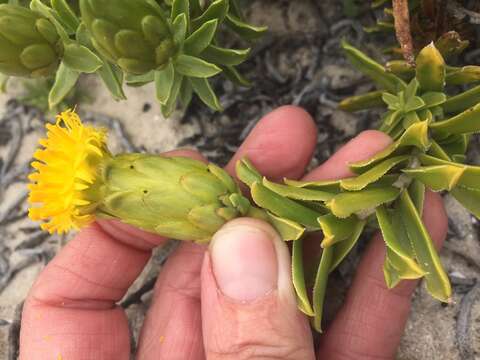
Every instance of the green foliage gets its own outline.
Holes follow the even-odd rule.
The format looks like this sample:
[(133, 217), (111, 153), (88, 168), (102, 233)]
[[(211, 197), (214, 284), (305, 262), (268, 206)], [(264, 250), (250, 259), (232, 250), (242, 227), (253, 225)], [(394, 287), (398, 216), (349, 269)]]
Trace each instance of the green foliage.
[[(356, 111), (375, 106), (385, 108), (385, 113), (381, 120), (380, 129), (395, 139), (391, 145), (365, 161), (349, 164), (355, 177), (334, 181), (314, 181), (304, 182), (285, 179), (283, 185), (266, 180), (245, 158), (237, 163), (237, 177), (250, 188), (253, 202), (281, 222), (283, 228), (280, 232), (285, 240), (294, 240), (292, 255), (293, 281), (299, 301), (300, 310), (313, 318), (313, 326), (321, 332), (322, 310), (329, 273), (340, 263), (355, 245), (367, 224), (380, 228), (385, 242), (386, 252), (383, 270), (387, 286), (391, 289), (406, 279), (424, 279), (428, 291), (435, 298), (443, 302), (451, 302), (451, 286), (431, 238), (422, 220), (425, 191), (448, 191), (476, 217), (480, 217), (480, 167), (465, 164), (466, 152), (472, 134), (480, 131), (480, 86), (451, 96), (445, 85), (469, 84), (476, 82), (477, 68), (453, 68), (446, 65), (443, 56), (433, 43), (418, 53), (416, 68), (410, 68), (406, 62), (395, 63), (396, 73), (388, 66), (383, 66), (344, 41), (343, 46), (348, 57), (356, 68), (371, 78), (378, 85), (379, 90), (344, 100), (340, 105), (343, 110)], [(317, 264), (313, 293), (309, 296), (306, 283), (307, 272), (302, 261), (303, 237), (310, 232), (323, 232), (322, 252)]]
[(248, 59), (249, 49), (231, 49), (222, 47), (219, 40), (219, 32), (227, 29), (246, 41), (255, 40), (266, 32), (266, 28), (253, 26), (246, 23), (236, 0), (221, 0), (209, 1), (187, 0), (160, 1), (150, 0), (121, 0), (117, 1), (83, 0), (68, 2), (64, 0), (54, 0), (44, 3), (40, 0), (31, 0), (29, 9), (12, 0), (7, 4), (0, 5), (0, 72), (8, 76), (39, 77), (56, 77), (49, 99), (51, 108), (56, 106), (75, 85), (78, 78), (82, 73), (96, 73), (104, 83), (116, 100), (125, 99), (122, 85), (141, 86), (154, 81), (163, 114), (167, 117), (174, 111), (179, 100), (186, 107), (195, 93), (208, 106), (215, 110), (222, 110), (208, 79), (222, 73), (241, 86), (250, 85), (237, 71), (236, 66)]

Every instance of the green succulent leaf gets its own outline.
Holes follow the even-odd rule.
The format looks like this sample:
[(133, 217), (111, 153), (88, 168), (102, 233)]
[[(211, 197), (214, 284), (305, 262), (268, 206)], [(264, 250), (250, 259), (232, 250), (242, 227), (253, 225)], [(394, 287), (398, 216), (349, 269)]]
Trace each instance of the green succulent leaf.
[(376, 165), (377, 163), (393, 154), (396, 154), (402, 151), (407, 147), (416, 147), (423, 151), (427, 151), (431, 143), (428, 134), (428, 122), (417, 122), (408, 127), (400, 138), (382, 151), (376, 154), (376, 155), (365, 161), (350, 164), (351, 169), (356, 172), (363, 172)]
[(264, 26), (254, 26), (245, 22), (236, 16), (232, 14), (227, 14), (226, 19), (226, 24), (234, 31), (245, 40), (250, 41), (255, 40), (259, 38), (264, 35), (268, 28)]
[(442, 105), (447, 100), (447, 96), (443, 93), (439, 92), (427, 92), (423, 94), (422, 93), (421, 98), (425, 104), (426, 107), (430, 108), (436, 106)]
[(251, 86), (251, 82), (240, 74), (233, 66), (220, 66), (222, 69), (223, 73), (229, 80), (238, 85), (246, 87), (250, 87)]
[(214, 19), (209, 21), (205, 23), (186, 39), (184, 45), (184, 50), (187, 55), (197, 56), (210, 45), (213, 39), (217, 29), (218, 20)]
[(365, 94), (354, 96), (349, 97), (341, 101), (338, 107), (342, 110), (351, 112), (384, 106), (384, 102), (382, 98), (384, 91), (374, 91)]
[(473, 189), (461, 186), (457, 186), (456, 188), (451, 191), (451, 195), (467, 209), (471, 213), (478, 219), (480, 219), (480, 190), (476, 189)]
[(443, 91), (445, 85), (446, 71), (446, 67), (444, 59), (433, 43), (422, 49), (416, 59), (416, 77), (423, 91)]
[(360, 175), (356, 177), (341, 180), (340, 185), (343, 189), (351, 191), (356, 191), (364, 189), (364, 188), (382, 178), (385, 174), (398, 165), (407, 161), (410, 159), (410, 155), (402, 155), (387, 159)]
[(64, 65), (76, 71), (81, 72), (88, 73), (92, 73), (96, 71), (103, 65), (103, 61), (95, 54), (91, 50), (84, 46), (74, 42), (64, 45), (64, 50), (63, 61)]
[(339, 242), (347, 239), (352, 236), (360, 220), (355, 216), (351, 216), (345, 219), (341, 219), (337, 217), (332, 214), (327, 214), (317, 218), (324, 236), (321, 246), (323, 248), (331, 246)]
[(128, 74), (128, 72), (125, 76), (125, 80), (127, 84), (128, 85), (134, 87), (138, 86), (142, 86), (146, 84), (154, 81), (155, 77), (155, 71), (150, 71), (146, 73), (141, 75)]
[(449, 133), (450, 134), (465, 134), (476, 133), (480, 131), (480, 103), (473, 107), (451, 118), (430, 124), (431, 129)]
[[(386, 276), (387, 284), (391, 283), (391, 284), (395, 283), (394, 281), (390, 282), (389, 279), (395, 278), (402, 279), (416, 279), (425, 275), (425, 273), (420, 267), (415, 259), (413, 250), (411, 247), (408, 236), (398, 220), (398, 213), (391, 217), (390, 215), (384, 206), (379, 206), (376, 210), (376, 214), (383, 238), (388, 249), (387, 254), (387, 259), (384, 266), (384, 274), (386, 269), (389, 269), (389, 265), (395, 269), (396, 276)], [(395, 221), (395, 227), (393, 224)]]
[(208, 62), (197, 57), (192, 56), (183, 54), (177, 57), (174, 64), (175, 70), (181, 74), (186, 76), (198, 78), (206, 78), (211, 77), (221, 72), (220, 68), (214, 64)]
[(186, 38), (188, 24), (186, 15), (182, 13), (175, 18), (172, 24), (173, 34), (173, 38), (174, 36), (175, 43), (179, 44), (180, 48), (183, 48), (184, 42)]
[(400, 97), (389, 93), (387, 92), (383, 92), (382, 95), (382, 99), (384, 103), (388, 105), (388, 109), (393, 111), (398, 110), (402, 110), (403, 106), (402, 102)]
[(393, 60), (388, 62), (387, 62), (385, 67), (387, 71), (392, 73), (403, 79), (410, 79), (415, 77), (415, 69), (411, 64), (404, 60)]
[(293, 283), (298, 299), (298, 306), (301, 311), (305, 314), (309, 316), (314, 316), (314, 311), (310, 302), (307, 292), (305, 281), (305, 277), (303, 259), (303, 238), (293, 242), (292, 249), (292, 279)]
[(384, 67), (360, 51), (349, 44), (346, 41), (342, 41), (342, 47), (351, 63), (355, 67), (363, 73), (371, 78), (381, 87), (393, 93), (405, 88), (406, 84), (398, 77), (390, 73), (388, 73)]
[(313, 323), (314, 327), (318, 332), (322, 333), (322, 327), (323, 307), (328, 280), (328, 277), (332, 263), (333, 255), (334, 251), (332, 247), (328, 247), (323, 249), (319, 266), (317, 272), (314, 285), (313, 292), (313, 304), (314, 316)]
[(428, 167), (433, 166), (438, 166), (457, 167), (463, 170), (462, 174), (458, 180), (458, 185), (464, 186), (470, 188), (476, 189), (480, 189), (480, 184), (478, 180), (480, 176), (480, 166), (466, 165), (436, 158), (425, 154), (418, 155), (419, 157), (421, 164)]
[(415, 78), (408, 83), (408, 84), (404, 91), (404, 94), (405, 102), (409, 102), (408, 101), (416, 96), (419, 88), (419, 83), (417, 79)]
[(178, 15), (184, 14), (186, 17), (186, 23), (189, 24), (190, 22), (189, 14), (190, 14), (189, 4), (189, 0), (173, 0), (172, 2), (171, 15), (171, 19), (176, 19)]
[(452, 114), (461, 112), (466, 110), (480, 103), (480, 85), (454, 96), (449, 98), (445, 102), (442, 107), (445, 113)]
[(173, 84), (172, 85), (168, 99), (165, 104), (161, 104), (161, 108), (162, 114), (165, 118), (167, 118), (172, 114), (175, 109), (177, 104), (177, 100), (180, 92), (180, 88), (183, 81), (184, 76), (176, 72), (174, 72)]
[(64, 27), (58, 19), (58, 16), (55, 16), (54, 12), (51, 8), (44, 4), (39, 0), (31, 0), (30, 5), (30, 9), (37, 12), (45, 17), (50, 21), (51, 21), (57, 31), (58, 34), (62, 40), (67, 42), (70, 40), (67, 32)]
[(263, 177), (253, 165), (248, 158), (242, 158), (236, 162), (236, 174), (239, 180), (249, 187), (251, 187), (254, 182), (262, 183)]
[(352, 249), (355, 245), (360, 237), (366, 224), (366, 221), (359, 221), (356, 226), (351, 236), (347, 239), (337, 243), (332, 246), (333, 250), (334, 250), (332, 259), (330, 267), (330, 272), (332, 272), (344, 259)]
[(52, 108), (60, 103), (75, 85), (77, 81), (80, 74), (79, 72), (68, 67), (62, 62), (60, 64), (56, 74), (55, 81), (53, 87), (52, 87), (48, 97), (49, 107)]
[(263, 178), (262, 184), (267, 188), (281, 196), (295, 200), (318, 201), (327, 201), (331, 199), (335, 196), (335, 193), (328, 192), (320, 190), (302, 188), (286, 185), (279, 184), (272, 182), (265, 178)]
[(423, 213), (425, 198), (426, 187), (425, 186), (421, 181), (414, 179), (411, 183), (408, 189), (409, 193), (416, 208), (419, 214), (423, 214)]
[(268, 218), (269, 216), (269, 221), (272, 225), (277, 231), (282, 239), (282, 240), (287, 241), (297, 241), (304, 235), (305, 231), (305, 227), (304, 227), (296, 222), (290, 220), (285, 218), (279, 217), (267, 212)]
[(334, 198), (326, 203), (327, 207), (331, 210), (334, 215), (340, 218), (346, 218), (356, 213), (360, 218), (364, 218), (371, 213), (380, 205), (391, 202), (397, 198), (400, 193), (400, 189), (391, 186), (389, 187), (385, 187), (366, 189), (354, 192), (347, 192), (336, 195)]
[(205, 104), (214, 110), (221, 111), (222, 107), (219, 101), (209, 83), (207, 79), (203, 78), (188, 78), (191, 83), (194, 91)]
[(79, 26), (80, 22), (74, 12), (69, 5), (65, 0), (51, 0), (50, 2), (52, 7), (57, 14), (58, 19), (67, 30), (70, 34), (74, 34)]
[(230, 66), (238, 65), (242, 63), (247, 59), (251, 49), (232, 49), (222, 48), (214, 45), (210, 45), (202, 52), (201, 57), (207, 61), (212, 63)]
[(258, 182), (254, 182), (251, 187), (251, 195), (254, 202), (260, 207), (268, 210), (277, 216), (291, 220), (301, 224), (311, 230), (320, 228), (317, 219), (320, 215), (319, 213), (290, 199), (281, 196), (270, 190), (260, 183)]
[(446, 190), (451, 191), (455, 186), (464, 173), (464, 169), (456, 166), (440, 165), (434, 166), (421, 167), (413, 169), (405, 169), (402, 171), (409, 176), (418, 180), (425, 184), (430, 189), (434, 191), (442, 191)]
[(228, 11), (229, 5), (228, 1), (224, 0), (217, 0), (212, 2), (204, 12), (203, 14), (196, 18), (192, 20), (192, 28), (197, 29), (205, 23), (211, 20), (217, 20), (219, 24), (223, 22), (226, 16)]
[(432, 296), (443, 302), (451, 302), (451, 286), (447, 275), (444, 270), (439, 257), (432, 240), (416, 209), (414, 204), (407, 191), (403, 191), (400, 197), (399, 204), (399, 209), (401, 217), (419, 264), (422, 269), (425, 273), (425, 277), (427, 289)]
[(169, 62), (165, 68), (161, 70), (154, 71), (154, 78), (156, 91), (156, 95), (158, 100), (161, 104), (165, 105), (170, 97), (171, 92), (173, 87), (175, 76), (175, 71), (172, 62)]
[(480, 66), (470, 65), (459, 68), (455, 68), (448, 71), (447, 67), (446, 83), (450, 85), (463, 85), (472, 83), (480, 81)]
[(191, 83), (188, 79), (184, 77), (180, 90), (179, 98), (182, 105), (185, 110), (190, 103), (193, 95), (193, 88)]
[(413, 96), (413, 97), (407, 99), (407, 100), (404, 107), (404, 112), (407, 113), (416, 111), (421, 109), (426, 105), (422, 98), (417, 96)]
[(102, 58), (103, 64), (96, 72), (100, 77), (105, 85), (112, 95), (115, 100), (122, 100), (126, 99), (122, 86), (123, 80), (123, 72), (117, 67), (109, 63), (104, 59)]

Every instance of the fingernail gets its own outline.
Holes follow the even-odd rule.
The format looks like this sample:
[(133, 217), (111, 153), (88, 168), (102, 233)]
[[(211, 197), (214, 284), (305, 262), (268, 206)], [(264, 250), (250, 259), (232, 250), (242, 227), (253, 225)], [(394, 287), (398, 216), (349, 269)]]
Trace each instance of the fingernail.
[(269, 233), (261, 221), (252, 219), (237, 219), (226, 225), (213, 237), (210, 248), (213, 272), (217, 281), (218, 286), (223, 294), (233, 299), (243, 301), (251, 301), (264, 296), (277, 288), (278, 268), (277, 257), (273, 241), (273, 234)]

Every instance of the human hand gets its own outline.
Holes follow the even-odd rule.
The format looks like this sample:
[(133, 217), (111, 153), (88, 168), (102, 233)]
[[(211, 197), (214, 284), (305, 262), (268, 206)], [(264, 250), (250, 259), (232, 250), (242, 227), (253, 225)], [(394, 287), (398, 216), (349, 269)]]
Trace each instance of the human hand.
[[(307, 318), (298, 311), (292, 283), (288, 248), (268, 224), (252, 219), (242, 218), (228, 223), (216, 234), (209, 247), (183, 242), (163, 268), (157, 281), (151, 306), (142, 329), (137, 355), (138, 359), (297, 359), (392, 359), (398, 346), (410, 308), (410, 297), (416, 283), (405, 281), (392, 291), (384, 285), (382, 266), (385, 249), (380, 236), (375, 237), (364, 254), (342, 309), (321, 339), (319, 348), (315, 351)], [(126, 316), (122, 308), (117, 305), (150, 258), (152, 249), (163, 244), (165, 239), (113, 221), (100, 221), (79, 233), (49, 264), (36, 281), (25, 303), (22, 319), (20, 360), (115, 360), (130, 359), (130, 338)], [(303, 175), (316, 145), (316, 131), (313, 121), (303, 110), (288, 106), (276, 110), (262, 119), (227, 166), (227, 170), (233, 175), (234, 164), (240, 157), (248, 156), (263, 175), (277, 180), (285, 177), (297, 179)], [(367, 131), (348, 143), (326, 162), (305, 177), (310, 180), (333, 179), (351, 176), (346, 163), (367, 159), (388, 145), (392, 141), (381, 132)], [(447, 222), (441, 199), (437, 194), (427, 193), (424, 220), (436, 244), (440, 245), (446, 234)], [(177, 151), (168, 154), (203, 159), (197, 152)]]

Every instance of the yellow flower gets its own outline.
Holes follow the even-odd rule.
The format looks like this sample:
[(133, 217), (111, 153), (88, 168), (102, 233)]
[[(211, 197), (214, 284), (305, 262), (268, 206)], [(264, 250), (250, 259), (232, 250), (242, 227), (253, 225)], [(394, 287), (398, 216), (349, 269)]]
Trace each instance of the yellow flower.
[(106, 146), (106, 131), (83, 125), (78, 115), (73, 110), (68, 110), (57, 116), (56, 124), (46, 124), (47, 137), (38, 141), (44, 148), (36, 151), (33, 158), (39, 161), (33, 161), (31, 165), (35, 170), (29, 177), (31, 182), (30, 187), (29, 203), (38, 205), (29, 209), (29, 217), (33, 220), (43, 220), (42, 229), (52, 232), (64, 233), (72, 228), (78, 229), (94, 220), (93, 212), (97, 204), (88, 195), (86, 191), (94, 182), (99, 172), (99, 165), (110, 156)]

